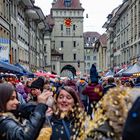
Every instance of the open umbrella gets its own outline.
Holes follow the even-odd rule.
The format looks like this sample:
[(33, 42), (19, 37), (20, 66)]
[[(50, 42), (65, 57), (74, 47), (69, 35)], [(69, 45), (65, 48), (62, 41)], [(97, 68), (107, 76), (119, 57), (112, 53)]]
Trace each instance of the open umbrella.
[(41, 72), (37, 72), (35, 73), (34, 74), (34, 75), (39, 76), (46, 76), (48, 74)]

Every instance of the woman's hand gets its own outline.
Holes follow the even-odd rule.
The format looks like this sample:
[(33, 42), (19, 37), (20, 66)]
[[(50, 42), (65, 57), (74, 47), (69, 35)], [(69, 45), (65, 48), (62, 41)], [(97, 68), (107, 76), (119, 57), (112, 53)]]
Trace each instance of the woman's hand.
[(41, 94), (37, 96), (37, 101), (38, 103), (42, 103), (46, 104), (46, 102), (49, 96), (52, 96), (52, 92), (48, 91), (46, 91)]
[(47, 111), (46, 112), (46, 116), (51, 116), (53, 113), (53, 111), (51, 107), (48, 107)]

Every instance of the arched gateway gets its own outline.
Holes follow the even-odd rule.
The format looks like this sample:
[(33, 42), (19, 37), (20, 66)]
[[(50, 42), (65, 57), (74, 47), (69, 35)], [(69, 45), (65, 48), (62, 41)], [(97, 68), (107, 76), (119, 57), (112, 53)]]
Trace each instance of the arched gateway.
[(76, 76), (76, 69), (71, 65), (66, 65), (61, 69), (61, 73), (65, 70), (70, 71), (73, 75), (73, 77)]

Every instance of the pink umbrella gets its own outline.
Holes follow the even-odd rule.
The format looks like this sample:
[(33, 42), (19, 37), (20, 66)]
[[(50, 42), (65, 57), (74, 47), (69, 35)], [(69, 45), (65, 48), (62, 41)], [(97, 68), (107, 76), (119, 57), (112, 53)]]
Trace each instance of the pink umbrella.
[(59, 76), (58, 75), (52, 74), (49, 72), (48, 72), (45, 74), (51, 78), (55, 78)]
[(48, 73), (39, 72), (35, 72), (37, 73), (33, 73), (37, 76), (46, 76), (47, 74)]

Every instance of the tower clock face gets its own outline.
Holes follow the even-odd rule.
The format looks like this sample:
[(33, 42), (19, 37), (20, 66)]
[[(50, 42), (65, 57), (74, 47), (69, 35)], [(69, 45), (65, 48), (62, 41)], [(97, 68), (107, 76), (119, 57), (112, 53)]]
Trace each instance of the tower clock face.
[(72, 23), (72, 20), (70, 18), (66, 18), (65, 20), (64, 18), (64, 23), (66, 27), (70, 27)]

